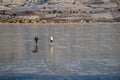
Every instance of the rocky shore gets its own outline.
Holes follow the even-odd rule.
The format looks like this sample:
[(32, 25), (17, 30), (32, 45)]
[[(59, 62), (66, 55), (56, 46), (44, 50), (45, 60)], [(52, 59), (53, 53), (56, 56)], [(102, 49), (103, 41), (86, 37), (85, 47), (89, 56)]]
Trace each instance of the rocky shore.
[(0, 23), (89, 23), (102, 22), (119, 22), (119, 21), (107, 19), (104, 19), (94, 20), (93, 19), (87, 20), (78, 19), (74, 20), (75, 19), (71, 20), (67, 19), (69, 20), (61, 19), (51, 19), (53, 18), (45, 19), (24, 19), (20, 18), (22, 19), (18, 18), (17, 18), (3, 19), (5, 18), (1, 19), (0, 18)]
[(17, 8), (19, 7), (14, 8), (8, 7), (4, 5), (5, 6), (0, 6), (0, 23), (85, 23), (104, 22), (119, 22), (120, 20), (120, 14), (119, 3), (115, 1), (109, 1), (109, 0), (106, 2), (99, 2), (87, 4), (67, 3), (60, 3), (62, 2), (56, 3), (34, 3), (30, 5), (26, 5), (22, 7)]

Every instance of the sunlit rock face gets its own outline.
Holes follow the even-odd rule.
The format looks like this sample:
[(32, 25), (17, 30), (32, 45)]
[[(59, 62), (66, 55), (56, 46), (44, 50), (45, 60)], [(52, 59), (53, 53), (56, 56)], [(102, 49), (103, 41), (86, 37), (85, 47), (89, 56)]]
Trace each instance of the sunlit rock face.
[(1, 0), (0, 4), (1, 2), (1, 6), (2, 5), (15, 4), (20, 4), (29, 3), (38, 2), (40, 0)]
[[(85, 3), (86, 4), (86, 3), (89, 4), (89, 3), (98, 3), (98, 2), (109, 2), (110, 0), (2, 0), (0, 2), (3, 5), (7, 5), (7, 4), (25, 4), (25, 3), (34, 3), (34, 2), (51, 2), (51, 3), (63, 3), (66, 2), (66, 3)], [(112, 1), (117, 1), (117, 0), (112, 0)], [(119, 1), (119, 0), (118, 1)]]

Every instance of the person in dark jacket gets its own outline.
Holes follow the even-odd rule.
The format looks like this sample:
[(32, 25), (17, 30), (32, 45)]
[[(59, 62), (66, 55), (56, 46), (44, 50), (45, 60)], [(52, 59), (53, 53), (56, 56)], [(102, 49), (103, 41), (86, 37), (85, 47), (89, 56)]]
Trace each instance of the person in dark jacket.
[(37, 44), (39, 39), (36, 35), (34, 39), (36, 44)]

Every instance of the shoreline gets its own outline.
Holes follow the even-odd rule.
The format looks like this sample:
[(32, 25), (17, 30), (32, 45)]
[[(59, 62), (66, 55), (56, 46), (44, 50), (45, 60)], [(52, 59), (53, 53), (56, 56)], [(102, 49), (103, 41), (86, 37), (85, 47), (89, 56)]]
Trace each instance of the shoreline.
[(92, 23), (90, 24), (95, 23), (119, 23), (120, 21), (114, 21), (116, 20), (112, 21), (113, 20), (109, 21), (99, 21), (87, 20), (89, 21), (85, 20), (38, 20), (40, 21), (36, 20), (30, 20), (24, 19), (21, 19), (17, 20), (10, 20), (12, 21), (8, 20), (0, 20), (0, 23), (4, 23), (9, 24), (13, 23), (20, 24), (18, 23), (25, 24), (81, 24)]
[(39, 25), (44, 25), (51, 24), (49, 25), (59, 24), (57, 25), (61, 24), (59, 25), (64, 24), (68, 24), (66, 25), (73, 24), (78, 24), (82, 25), (87, 24), (104, 24), (102, 23), (107, 24), (120, 24), (120, 22), (96, 22), (92, 23), (0, 23), (1, 24), (31, 24), (36, 25), (41, 24)]

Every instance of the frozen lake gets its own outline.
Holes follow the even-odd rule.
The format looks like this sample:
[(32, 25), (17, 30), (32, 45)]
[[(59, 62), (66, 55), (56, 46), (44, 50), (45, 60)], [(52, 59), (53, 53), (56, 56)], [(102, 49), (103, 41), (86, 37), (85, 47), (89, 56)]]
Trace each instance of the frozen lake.
[[(120, 23), (97, 23), (93, 24), (0, 24), (0, 80), (81, 80), (79, 79), (86, 80), (120, 80)], [(36, 36), (39, 38), (38, 43), (39, 44), (35, 45), (34, 37)], [(53, 43), (50, 43), (50, 36), (54, 37)]]

